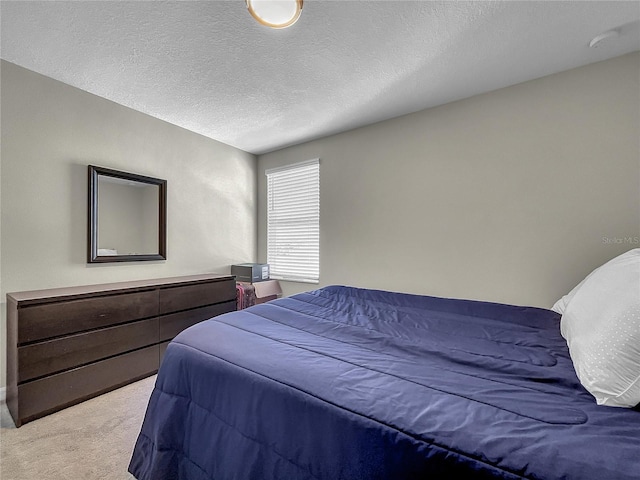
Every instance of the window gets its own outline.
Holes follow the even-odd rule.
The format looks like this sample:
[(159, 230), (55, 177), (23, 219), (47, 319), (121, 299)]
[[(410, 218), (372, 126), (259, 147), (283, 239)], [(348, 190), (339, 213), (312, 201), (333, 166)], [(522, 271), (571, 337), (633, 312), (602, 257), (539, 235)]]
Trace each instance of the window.
[(319, 159), (309, 161), (283, 167), (270, 169), (265, 172), (267, 177), (267, 254), (271, 278), (312, 283), (319, 283)]

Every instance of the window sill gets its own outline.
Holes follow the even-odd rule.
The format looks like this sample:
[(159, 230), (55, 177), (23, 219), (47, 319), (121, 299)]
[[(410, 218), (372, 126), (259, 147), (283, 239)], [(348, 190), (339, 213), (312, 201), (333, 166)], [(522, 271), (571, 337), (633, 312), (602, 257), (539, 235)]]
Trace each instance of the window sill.
[(315, 284), (320, 284), (319, 280), (305, 279), (296, 278), (292, 278), (280, 276), (270, 276), (270, 279), (294, 283)]

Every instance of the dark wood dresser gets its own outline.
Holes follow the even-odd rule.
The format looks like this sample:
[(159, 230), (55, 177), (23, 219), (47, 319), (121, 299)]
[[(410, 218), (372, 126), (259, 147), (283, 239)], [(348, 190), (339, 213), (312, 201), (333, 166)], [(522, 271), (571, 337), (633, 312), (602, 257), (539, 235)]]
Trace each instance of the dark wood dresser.
[(7, 405), (17, 427), (27, 422), (156, 373), (169, 341), (181, 331), (194, 324), (220, 314), (236, 310), (236, 292), (234, 276), (206, 275), (189, 276), (12, 293), (7, 293)]

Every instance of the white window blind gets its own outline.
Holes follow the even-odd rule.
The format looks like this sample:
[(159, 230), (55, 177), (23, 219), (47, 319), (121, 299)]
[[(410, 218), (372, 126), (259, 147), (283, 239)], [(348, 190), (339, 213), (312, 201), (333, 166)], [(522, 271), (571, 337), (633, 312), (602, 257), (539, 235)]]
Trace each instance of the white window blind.
[(265, 172), (267, 177), (267, 260), (270, 267), (270, 278), (312, 283), (319, 283), (319, 159), (313, 160), (279, 168), (270, 169)]

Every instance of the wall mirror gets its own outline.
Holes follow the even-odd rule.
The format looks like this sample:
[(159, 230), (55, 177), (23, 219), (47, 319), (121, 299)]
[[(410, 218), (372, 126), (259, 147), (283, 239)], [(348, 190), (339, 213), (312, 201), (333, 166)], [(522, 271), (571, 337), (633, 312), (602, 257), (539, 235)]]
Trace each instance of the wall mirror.
[(124, 262), (166, 259), (166, 180), (89, 165), (89, 182), (88, 259), (88, 263)]

